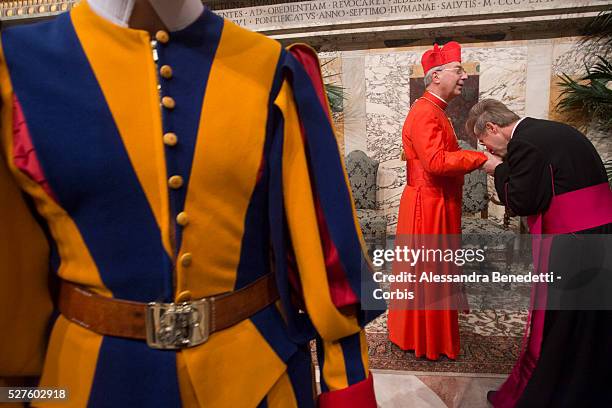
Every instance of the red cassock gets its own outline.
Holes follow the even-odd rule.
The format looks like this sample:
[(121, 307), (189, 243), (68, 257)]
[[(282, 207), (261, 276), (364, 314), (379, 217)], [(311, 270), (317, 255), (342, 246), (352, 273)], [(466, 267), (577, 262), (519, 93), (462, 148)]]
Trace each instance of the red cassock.
[[(460, 150), (452, 124), (445, 111), (448, 104), (428, 91), (413, 104), (404, 125), (402, 135), (403, 147), (407, 162), (407, 183), (400, 201), (399, 216), (396, 234), (400, 243), (404, 239), (402, 235), (435, 234), (461, 234), (462, 189), (465, 174), (480, 167), (486, 160), (486, 156), (481, 152)], [(441, 353), (455, 360), (460, 348), (457, 310), (414, 310), (390, 307), (388, 325), (390, 340), (405, 350), (414, 350), (417, 357), (425, 356), (429, 359), (438, 359)]]

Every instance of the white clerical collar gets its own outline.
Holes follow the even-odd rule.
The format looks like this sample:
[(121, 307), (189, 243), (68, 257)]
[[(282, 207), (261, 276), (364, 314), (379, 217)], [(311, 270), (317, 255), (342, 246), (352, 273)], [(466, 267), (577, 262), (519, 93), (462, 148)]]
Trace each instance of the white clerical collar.
[(447, 105), (448, 105), (448, 102), (433, 92), (431, 91), (427, 91), (435, 97), (442, 101), (443, 102)]
[(519, 119), (516, 123), (512, 130), (510, 138), (510, 140), (512, 139), (515, 131), (517, 127), (525, 118), (526, 117)]
[[(200, 0), (148, 0), (158, 15), (169, 31), (175, 31), (183, 29), (191, 24), (202, 14), (204, 6)], [(122, 27), (128, 27), (128, 23), (134, 6), (135, 0), (88, 0), (88, 4), (93, 11), (100, 16)]]

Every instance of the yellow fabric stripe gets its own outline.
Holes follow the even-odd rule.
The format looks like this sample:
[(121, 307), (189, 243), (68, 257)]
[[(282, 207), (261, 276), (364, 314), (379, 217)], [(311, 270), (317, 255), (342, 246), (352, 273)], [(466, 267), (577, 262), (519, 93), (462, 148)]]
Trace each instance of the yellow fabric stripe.
[(183, 408), (198, 408), (202, 405), (198, 402), (194, 387), (190, 379), (186, 361), (183, 353), (177, 351), (176, 356), (177, 372), (181, 402)]
[(10, 158), (12, 135), (12, 110), (11, 89), (3, 59), (0, 55), (0, 92), (2, 92), (2, 110), (1, 114), (2, 132), (2, 151), (0, 155), (0, 323), (2, 330), (0, 337), (0, 376), (16, 376), (39, 375), (43, 362), (46, 339), (45, 335), (48, 319), (52, 311), (52, 306), (47, 286), (49, 250), (44, 234), (27, 207), (4, 159), (6, 154)]
[(67, 389), (69, 393), (69, 397), (66, 403), (49, 402), (33, 405), (39, 407), (70, 407), (81, 408), (87, 405), (97, 363), (98, 356), (103, 337), (91, 331), (72, 323), (60, 316), (56, 322), (49, 345), (40, 387), (51, 387)]
[(48, 290), (48, 271), (49, 249), (44, 235), (27, 208), (16, 185), (0, 155), (0, 243), (0, 317), (0, 325), (3, 333), (0, 337), (0, 376), (17, 376), (38, 375), (41, 369), (45, 350), (47, 322), (52, 311), (52, 305)]
[[(62, 278), (88, 286), (97, 293), (106, 296), (112, 296), (111, 292), (103, 284), (96, 266), (85, 244), (75, 223), (63, 209), (36, 183), (16, 168), (12, 161), (13, 135), (13, 92), (6, 66), (3, 61), (0, 65), (0, 86), (2, 94), (2, 137), (3, 149), (7, 157), (10, 170), (22, 189), (34, 198), (38, 212), (47, 220), (51, 234), (56, 244), (61, 261), (58, 273)], [(44, 274), (47, 273), (46, 265)]]
[(324, 360), (322, 376), (330, 391), (342, 389), (348, 387), (348, 381), (346, 373), (345, 362), (341, 344), (335, 341), (328, 341), (324, 340)]
[(197, 347), (181, 350), (187, 364), (188, 375), (198, 400), (202, 407), (255, 407), (268, 393), (286, 370), (286, 365), (281, 361), (250, 320), (245, 320), (237, 325), (213, 334), (206, 343)]
[(181, 252), (193, 253), (193, 262), (187, 269), (178, 264), (177, 290), (190, 290), (196, 298), (233, 290), (236, 277), (236, 271), (240, 258), (246, 212), (256, 183), (257, 174), (261, 164), (266, 133), (267, 107), (273, 76), (280, 52), (280, 45), (259, 35), (242, 29), (226, 20), (214, 62), (212, 66), (204, 99), (192, 171), (184, 209), (189, 215), (191, 223), (184, 229)]
[(346, 316), (339, 312), (333, 303), (328, 287), (327, 275), (318, 227), (311, 185), (299, 121), (291, 89), (285, 81), (275, 103), (282, 111), (284, 117), (283, 184), (286, 213), (304, 294), (304, 299), (308, 313), (320, 335), (327, 340), (336, 340), (360, 330), (356, 317)]
[(297, 403), (290, 379), (287, 373), (284, 373), (267, 395), (267, 404), (268, 408), (298, 408)]
[[(166, 180), (166, 168), (162, 138), (161, 114), (157, 89), (157, 75), (150, 44), (150, 36), (146, 31), (136, 30), (120, 27), (96, 15), (85, 1), (70, 13), (75, 30), (103, 93), (138, 179), (142, 186), (160, 230), (164, 247), (171, 256), (169, 205)], [(134, 109), (134, 103), (138, 103), (138, 108)]]

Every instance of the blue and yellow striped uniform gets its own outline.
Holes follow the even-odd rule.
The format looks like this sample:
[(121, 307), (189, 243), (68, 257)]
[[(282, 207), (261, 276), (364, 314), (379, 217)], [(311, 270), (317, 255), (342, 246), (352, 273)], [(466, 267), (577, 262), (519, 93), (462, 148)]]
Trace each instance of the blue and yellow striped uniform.
[[(363, 313), (343, 313), (330, 294), (328, 275), (329, 262), (321, 242), (322, 226), (334, 248), (336, 266), (341, 268), (352, 291), (359, 296), (362, 247), (343, 167), (329, 120), (303, 67), (275, 41), (243, 29), (207, 10), (190, 27), (169, 34), (169, 42), (157, 44), (158, 62), (153, 61), (151, 39), (147, 32), (117, 26), (98, 16), (85, 3), (49, 22), (8, 29), (2, 34), (0, 64), (1, 99), (0, 236), (0, 376), (42, 374), (41, 385), (68, 388), (71, 397), (65, 406), (120, 407), (152, 406), (253, 407), (306, 407), (315, 405), (308, 341), (317, 337), (323, 394), (341, 393), (347, 401), (372, 392), (363, 326), (367, 319)], [(54, 312), (47, 284), (51, 275), (86, 286), (102, 296), (144, 302), (199, 298), (240, 289), (273, 270), (279, 287), (280, 301), (232, 327), (212, 335), (205, 344), (176, 352), (150, 349), (145, 342), (100, 335), (71, 322)], [(171, 97), (174, 104), (159, 102), (163, 97)], [(164, 76), (157, 71), (166, 64)]]

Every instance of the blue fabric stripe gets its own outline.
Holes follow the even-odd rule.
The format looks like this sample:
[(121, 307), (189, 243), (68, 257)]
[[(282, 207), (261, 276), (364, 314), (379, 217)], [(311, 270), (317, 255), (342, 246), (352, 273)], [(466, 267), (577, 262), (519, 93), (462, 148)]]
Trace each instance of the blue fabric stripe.
[(99, 270), (103, 282), (113, 293), (115, 297), (137, 301), (170, 300), (172, 296), (172, 264), (162, 245), (161, 234), (149, 204), (132, 166), (104, 97), (77, 37), (68, 14), (64, 14), (51, 21), (33, 25), (10, 28), (3, 33), (2, 40), (7, 63), (15, 92), (21, 104), (42, 169), (60, 204), (75, 222)]
[(290, 339), (285, 330), (285, 325), (283, 320), (275, 305), (271, 305), (255, 314), (250, 318), (260, 333), (284, 363), (295, 353), (297, 347)]
[(105, 337), (102, 343), (88, 404), (89, 408), (144, 407), (162, 407), (166, 408), (181, 407), (176, 361), (176, 353), (172, 351), (163, 351), (151, 349), (144, 342), (112, 337)]
[(267, 397), (267, 395), (257, 406), (257, 408), (268, 408)]
[(362, 360), (360, 344), (360, 333), (356, 333), (340, 340), (340, 345), (341, 345), (344, 358), (348, 384), (353, 385), (361, 381), (366, 379), (365, 372), (365, 368)]
[(261, 178), (257, 183), (247, 210), (241, 247), (241, 251), (239, 263), (237, 268), (236, 279), (234, 290), (237, 290), (253, 282), (258, 278), (270, 272), (270, 242), (269, 225), (267, 213), (267, 197), (268, 199), (267, 182), (268, 172), (264, 170)]
[(311, 408), (315, 407), (315, 397), (313, 394), (313, 381), (312, 364), (310, 350), (308, 346), (302, 346), (298, 350), (287, 363), (287, 373), (291, 382), (296, 400), (299, 408)]
[[(176, 101), (176, 107), (171, 110), (162, 108), (163, 131), (177, 133), (178, 143), (175, 147), (166, 147), (165, 153), (168, 176), (179, 175), (184, 179), (183, 187), (169, 192), (171, 210), (174, 216), (184, 209), (189, 180), (192, 167), (197, 136), (205, 93), (211, 69), (223, 30), (224, 20), (207, 9), (193, 24), (182, 30), (170, 33), (170, 40), (167, 44), (158, 43), (158, 66), (169, 65), (174, 73), (170, 79), (159, 77), (162, 96), (170, 96)], [(183, 227), (175, 223), (176, 239), (176, 251), (180, 249)]]
[(287, 330), (290, 337), (296, 344), (304, 344), (315, 336), (315, 329), (307, 314), (301, 314), (293, 305), (291, 297), (291, 289), (288, 277), (287, 258), (287, 252), (291, 245), (291, 240), (288, 232), (283, 201), (282, 159), (284, 127), (284, 120), (278, 107), (274, 106), (271, 112), (271, 120), (274, 125), (274, 135), (270, 150), (270, 156), (269, 167), (270, 171), (269, 192), (269, 214), (271, 237), (274, 259), (276, 281), (282, 305), (287, 322)]

